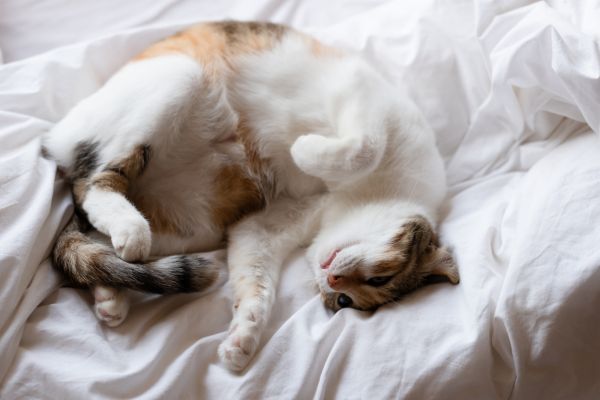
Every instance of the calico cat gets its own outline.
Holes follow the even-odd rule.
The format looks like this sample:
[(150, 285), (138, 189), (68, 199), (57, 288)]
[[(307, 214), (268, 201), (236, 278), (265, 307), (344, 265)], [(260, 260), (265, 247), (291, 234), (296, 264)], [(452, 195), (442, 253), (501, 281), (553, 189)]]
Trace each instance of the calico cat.
[(270, 23), (242, 22), (203, 23), (153, 45), (116, 73), (101, 89), (75, 106), (44, 138), (43, 146), (71, 183), (76, 213), (58, 240), (53, 253), (54, 263), (75, 284), (94, 289), (96, 317), (113, 327), (122, 322), (127, 312), (126, 288), (161, 293), (213, 290), (228, 277), (234, 289), (234, 315), (227, 337), (218, 350), (221, 360), (232, 370), (242, 370), (254, 354), (273, 303), (281, 264), (293, 249), (308, 245), (306, 254), (326, 306), (335, 311), (346, 306), (369, 311), (423, 285), (427, 277), (440, 276), (456, 284), (460, 278), (451, 254), (439, 244), (434, 229), (437, 210), (445, 195), (445, 172), (432, 132), (414, 103), (358, 56), (328, 47), (290, 28)]

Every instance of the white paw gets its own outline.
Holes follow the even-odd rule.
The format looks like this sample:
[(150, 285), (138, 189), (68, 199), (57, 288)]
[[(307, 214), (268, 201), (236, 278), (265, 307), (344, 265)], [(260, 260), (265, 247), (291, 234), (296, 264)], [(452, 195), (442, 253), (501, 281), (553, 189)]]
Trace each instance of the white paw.
[(219, 346), (218, 353), (221, 360), (227, 367), (229, 369), (233, 371), (242, 371), (248, 364), (255, 352), (258, 344), (258, 334), (256, 334), (252, 328), (247, 329), (238, 325)]
[(297, 138), (290, 150), (293, 160), (298, 167), (305, 172), (312, 175), (318, 171), (319, 161), (319, 154), (322, 154), (323, 147), (325, 147), (328, 139), (320, 135), (312, 134), (304, 135)]
[(151, 232), (149, 224), (143, 217), (139, 216), (139, 218), (128, 218), (118, 222), (111, 228), (110, 235), (113, 246), (118, 256), (125, 261), (141, 261), (147, 259), (150, 254), (152, 241), (151, 240)]
[(258, 346), (261, 332), (261, 327), (264, 321), (257, 313), (259, 311), (249, 311), (244, 312), (239, 309), (231, 324), (228, 336), (219, 346), (218, 353), (221, 360), (229, 369), (236, 372), (244, 369), (248, 364), (255, 353)]
[(121, 324), (126, 317), (129, 309), (129, 300), (125, 289), (119, 289), (102, 286), (98, 286), (94, 288), (94, 300), (95, 298), (94, 310), (96, 317), (110, 327), (115, 327)]

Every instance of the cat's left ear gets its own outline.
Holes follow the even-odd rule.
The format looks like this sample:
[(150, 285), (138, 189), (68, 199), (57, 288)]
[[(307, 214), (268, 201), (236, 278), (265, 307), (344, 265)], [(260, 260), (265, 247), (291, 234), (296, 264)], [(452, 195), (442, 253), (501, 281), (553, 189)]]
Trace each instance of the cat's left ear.
[(428, 254), (425, 261), (424, 270), (428, 272), (427, 280), (432, 282), (445, 281), (449, 282), (453, 284), (458, 284), (460, 280), (459, 272), (455, 261), (450, 251), (444, 247), (439, 247), (435, 245), (431, 245), (427, 250)]

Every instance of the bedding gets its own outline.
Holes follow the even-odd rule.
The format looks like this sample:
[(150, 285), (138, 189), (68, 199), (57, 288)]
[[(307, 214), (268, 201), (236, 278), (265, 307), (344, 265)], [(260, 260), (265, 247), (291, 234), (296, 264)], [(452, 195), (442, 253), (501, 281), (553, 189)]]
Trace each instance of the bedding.
[[(319, 2), (307, 1), (206, 2), (163, 0), (155, 2), (58, 2), (3, 2), (0, 8), (0, 46), (5, 64), (0, 67), (0, 398), (220, 398), (591, 399), (600, 397), (600, 271), (600, 48), (600, 4), (596, 1), (549, 1), (503, 0)], [(78, 101), (96, 90), (115, 70), (148, 44), (195, 22), (223, 18), (260, 19), (291, 24), (327, 43), (360, 52), (394, 81), (405, 84), (430, 121), (446, 163), (450, 190), (442, 212), (441, 239), (452, 247), (461, 272), (461, 285), (434, 284), (372, 313), (346, 309), (334, 314), (326, 310), (311, 282), (311, 274), (300, 249), (286, 261), (272, 318), (254, 359), (242, 374), (233, 374), (217, 361), (217, 346), (225, 337), (232, 305), (228, 284), (204, 298), (190, 293), (165, 297), (136, 294), (129, 317), (118, 329), (101, 326), (92, 313), (89, 293), (64, 286), (48, 259), (54, 239), (73, 211), (67, 186), (56, 174), (54, 163), (40, 156), (40, 137)]]

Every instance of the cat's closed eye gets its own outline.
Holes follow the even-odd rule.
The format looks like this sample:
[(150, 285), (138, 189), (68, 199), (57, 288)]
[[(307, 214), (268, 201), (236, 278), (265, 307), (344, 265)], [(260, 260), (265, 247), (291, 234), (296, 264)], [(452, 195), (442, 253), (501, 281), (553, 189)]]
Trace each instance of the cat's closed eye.
[(392, 276), (388, 276), (384, 277), (380, 276), (378, 277), (374, 277), (367, 280), (366, 283), (371, 286), (376, 287), (382, 286), (388, 283), (392, 278)]

